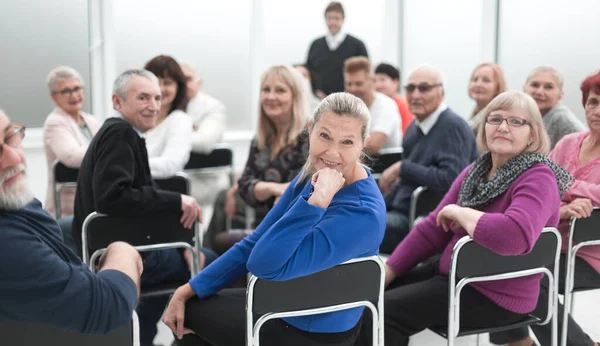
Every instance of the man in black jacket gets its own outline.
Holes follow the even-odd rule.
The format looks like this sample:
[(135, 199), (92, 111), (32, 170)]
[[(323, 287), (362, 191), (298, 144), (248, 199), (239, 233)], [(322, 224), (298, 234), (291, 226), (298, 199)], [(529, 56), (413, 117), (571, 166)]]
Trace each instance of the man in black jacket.
[[(147, 70), (127, 70), (116, 79), (112, 95), (113, 105), (119, 116), (107, 119), (90, 144), (81, 165), (77, 185), (74, 210), (73, 231), (74, 244), (81, 250), (81, 231), (83, 222), (87, 215), (95, 211), (109, 215), (137, 217), (142, 217), (161, 212), (182, 213), (181, 222), (190, 229), (196, 220), (201, 221), (201, 208), (193, 197), (159, 189), (154, 186), (150, 172), (146, 147), (143, 133), (155, 126), (161, 103), (161, 92), (157, 77)], [(186, 261), (177, 249), (149, 252), (144, 261), (144, 272), (142, 276), (142, 286), (151, 286), (166, 282), (185, 281), (190, 275)], [(140, 337), (142, 345), (151, 345), (156, 333), (156, 324), (160, 318), (168, 297), (162, 297), (143, 299), (137, 309), (140, 320)]]
[(359, 56), (369, 57), (364, 43), (360, 40), (344, 32), (342, 28), (345, 16), (344, 9), (340, 2), (334, 1), (327, 6), (325, 13), (325, 17), (327, 26), (329, 31), (326, 36), (314, 40), (310, 46), (306, 63), (307, 67), (316, 74), (316, 89), (315, 94), (322, 98), (331, 93), (344, 91), (344, 80), (343, 73), (344, 61), (350, 57)]

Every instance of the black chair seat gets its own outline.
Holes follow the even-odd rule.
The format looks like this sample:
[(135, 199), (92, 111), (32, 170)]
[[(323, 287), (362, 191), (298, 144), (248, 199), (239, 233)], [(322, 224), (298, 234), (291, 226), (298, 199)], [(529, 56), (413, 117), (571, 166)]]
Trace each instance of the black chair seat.
[[(509, 326), (505, 326), (492, 328), (462, 328), (457, 337), (480, 334), (490, 333), (504, 331), (515, 328), (526, 327), (530, 325), (540, 323), (541, 321), (540, 319), (532, 315), (530, 315), (522, 321)], [(442, 337), (447, 338), (447, 334), (448, 326), (442, 326), (440, 327), (433, 327), (429, 329)]]
[(187, 170), (202, 169), (220, 167), (232, 166), (233, 162), (233, 153), (231, 149), (226, 147), (217, 147), (208, 154), (197, 153), (191, 152), (189, 160), (184, 169)]
[(600, 287), (580, 287), (578, 288), (574, 288), (572, 291), (573, 293), (589, 291), (594, 290), (600, 289)]

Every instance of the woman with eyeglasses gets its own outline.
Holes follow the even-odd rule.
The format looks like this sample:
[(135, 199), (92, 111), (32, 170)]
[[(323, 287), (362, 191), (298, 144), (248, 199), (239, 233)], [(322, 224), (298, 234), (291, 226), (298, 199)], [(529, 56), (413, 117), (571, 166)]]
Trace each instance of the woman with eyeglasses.
[[(478, 244), (496, 253), (506, 256), (516, 256), (530, 252), (545, 226), (557, 227), (560, 218), (559, 209), (561, 197), (573, 184), (574, 178), (546, 156), (549, 150), (549, 139), (543, 127), (541, 115), (533, 99), (522, 92), (508, 91), (494, 98), (482, 112), (483, 120), (478, 131), (477, 141), (481, 151), (485, 153), (459, 175), (438, 207), (413, 229), (396, 248), (386, 263), (385, 324), (385, 345), (408, 345), (409, 337), (427, 328), (448, 325), (449, 264), (454, 246), (463, 236), (469, 235)], [(466, 286), (461, 293), (461, 327), (496, 327), (518, 322), (536, 308), (540, 294), (540, 274), (521, 278), (473, 283)], [(369, 332), (363, 333), (367, 340)]]
[[(560, 294), (564, 294), (569, 226), (570, 217), (581, 218), (590, 217), (594, 207), (600, 207), (600, 71), (584, 79), (581, 85), (582, 101), (588, 126), (591, 130), (567, 135), (560, 140), (549, 155), (552, 160), (572, 174), (576, 180), (571, 189), (566, 193), (560, 208), (560, 222), (558, 229), (563, 236), (562, 251), (560, 258), (558, 284)], [(580, 249), (575, 258), (575, 270), (573, 278), (574, 288), (600, 288), (600, 246), (588, 246)], [(529, 331), (526, 327), (497, 333), (490, 333), (490, 341), (495, 344), (507, 344), (511, 346), (528, 346), (533, 345), (533, 341), (529, 336)], [(599, 346), (582, 329), (573, 318), (569, 317), (567, 324), (567, 346)], [(551, 346), (551, 331), (550, 324), (544, 325), (532, 325), (531, 328), (541, 346)], [(558, 312), (559, 340), (561, 339), (563, 320), (563, 305), (559, 303)], [(547, 289), (547, 283), (544, 279), (542, 289)]]
[(563, 84), (564, 80), (562, 74), (552, 67), (546, 66), (541, 66), (533, 69), (528, 76), (524, 86), (524, 91), (532, 97), (535, 101), (543, 118), (543, 123), (551, 142), (550, 147), (551, 151), (562, 137), (571, 133), (584, 131), (584, 126), (570, 110), (560, 102), (564, 93), (563, 88)]
[[(48, 177), (48, 184), (45, 207), (48, 212), (55, 216), (53, 185), (53, 163), (57, 160), (71, 168), (79, 168), (88, 146), (92, 138), (96, 133), (101, 125), (93, 116), (82, 111), (84, 103), (84, 82), (81, 74), (71, 67), (61, 66), (52, 70), (47, 77), (46, 81), (55, 109), (47, 116), (43, 129), (44, 147), (47, 161)], [(66, 238), (65, 243), (70, 247), (71, 223), (75, 192), (75, 188), (64, 188), (61, 193), (61, 217), (66, 217), (59, 222)]]

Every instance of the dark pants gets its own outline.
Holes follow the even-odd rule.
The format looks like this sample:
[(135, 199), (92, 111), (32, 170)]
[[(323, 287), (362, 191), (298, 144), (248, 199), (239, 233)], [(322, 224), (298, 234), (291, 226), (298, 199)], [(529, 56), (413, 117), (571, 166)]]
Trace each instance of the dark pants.
[[(196, 333), (187, 335), (178, 343), (187, 346), (195, 345), (204, 346), (208, 345), (215, 346), (240, 346), (245, 345), (246, 321), (246, 291), (243, 287), (238, 289), (226, 289), (202, 301), (196, 297), (191, 299), (186, 305), (185, 316), (185, 325)], [(317, 346), (322, 345), (352, 345), (355, 340), (360, 329), (358, 325), (348, 331), (337, 333), (316, 333), (304, 331), (292, 326), (281, 320), (277, 319), (265, 323), (260, 332), (260, 344), (267, 346), (273, 345), (300, 346), (313, 345)]]
[[(223, 232), (227, 231), (227, 217), (224, 210), (228, 190), (222, 190), (218, 195), (214, 205), (212, 217), (206, 233), (205, 234), (203, 240), (203, 246), (214, 250), (215, 239), (217, 234)], [(236, 216), (231, 225), (233, 229), (245, 229), (246, 208), (247, 204), (237, 193), (236, 195)], [(252, 225), (254, 229), (264, 218), (268, 212), (269, 209), (265, 207), (255, 208), (255, 223)]]
[(395, 249), (398, 244), (405, 238), (409, 231), (409, 220), (407, 216), (397, 211), (388, 211), (386, 215), (386, 228), (384, 237), (382, 242), (380, 246), (380, 252), (386, 254), (391, 254)]
[[(576, 257), (574, 280), (574, 288), (600, 288), (600, 274), (583, 259)], [(594, 343), (590, 338), (573, 319), (570, 315), (567, 325), (567, 346), (585, 346), (594, 345)], [(529, 336), (529, 332), (526, 327), (517, 329), (494, 333), (490, 333), (490, 342), (499, 345), (518, 341), (524, 339)], [(542, 346), (547, 346), (551, 345), (551, 323), (544, 325), (532, 325), (531, 328)], [(559, 280), (559, 293), (564, 295), (565, 286), (566, 264), (567, 257), (566, 254), (561, 254), (559, 268), (560, 273)], [(541, 288), (539, 304), (545, 306), (547, 300), (548, 282), (545, 276), (541, 283)], [(562, 304), (558, 304), (558, 340), (561, 341), (564, 308)]]
[[(449, 276), (438, 273), (439, 261), (430, 260), (417, 267), (407, 274), (397, 279), (386, 288), (384, 305), (385, 319), (385, 345), (404, 346), (409, 345), (409, 337), (431, 327), (446, 327), (448, 323), (449, 289)], [(488, 328), (512, 324), (524, 319), (526, 315), (505, 310), (470, 286), (466, 286), (462, 291), (460, 305), (460, 328)], [(370, 313), (365, 311), (358, 345), (368, 346), (372, 344), (371, 321)]]
[[(159, 285), (171, 283), (178, 283), (185, 284), (190, 278), (190, 272), (180, 250), (174, 249), (149, 252), (144, 261), (144, 270), (141, 279), (142, 291), (147, 290)], [(161, 317), (166, 305), (168, 299), (168, 295), (154, 297), (141, 299), (136, 309), (139, 318), (140, 326), (140, 342), (142, 346), (151, 346), (157, 331), (157, 324)], [(211, 251), (203, 248), (202, 251), (206, 257), (205, 266), (216, 259), (216, 255)]]

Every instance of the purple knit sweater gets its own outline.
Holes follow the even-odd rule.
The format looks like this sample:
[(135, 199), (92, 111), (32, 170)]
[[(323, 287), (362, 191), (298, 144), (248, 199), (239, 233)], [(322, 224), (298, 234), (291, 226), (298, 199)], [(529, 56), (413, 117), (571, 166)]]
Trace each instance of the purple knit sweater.
[[(482, 210), (485, 214), (479, 219), (474, 232), (474, 241), (499, 254), (507, 256), (524, 254), (530, 252), (544, 227), (556, 227), (559, 221), (560, 198), (556, 180), (552, 170), (544, 164), (535, 164), (514, 181), (510, 188)], [(459, 228), (446, 232), (440, 227), (436, 226), (436, 216), (443, 207), (449, 204), (458, 204), (459, 190), (471, 164), (459, 175), (442, 201), (434, 211), (414, 228), (395, 250), (387, 262), (398, 276), (405, 274), (417, 264), (437, 253), (442, 253), (439, 270), (444, 274), (448, 273), (453, 248), (459, 239), (468, 234), (465, 229)], [(542, 273), (534, 276), (490, 282), (472, 283), (471, 286), (505, 309), (518, 313), (528, 313), (535, 309), (539, 294), (539, 287)]]

